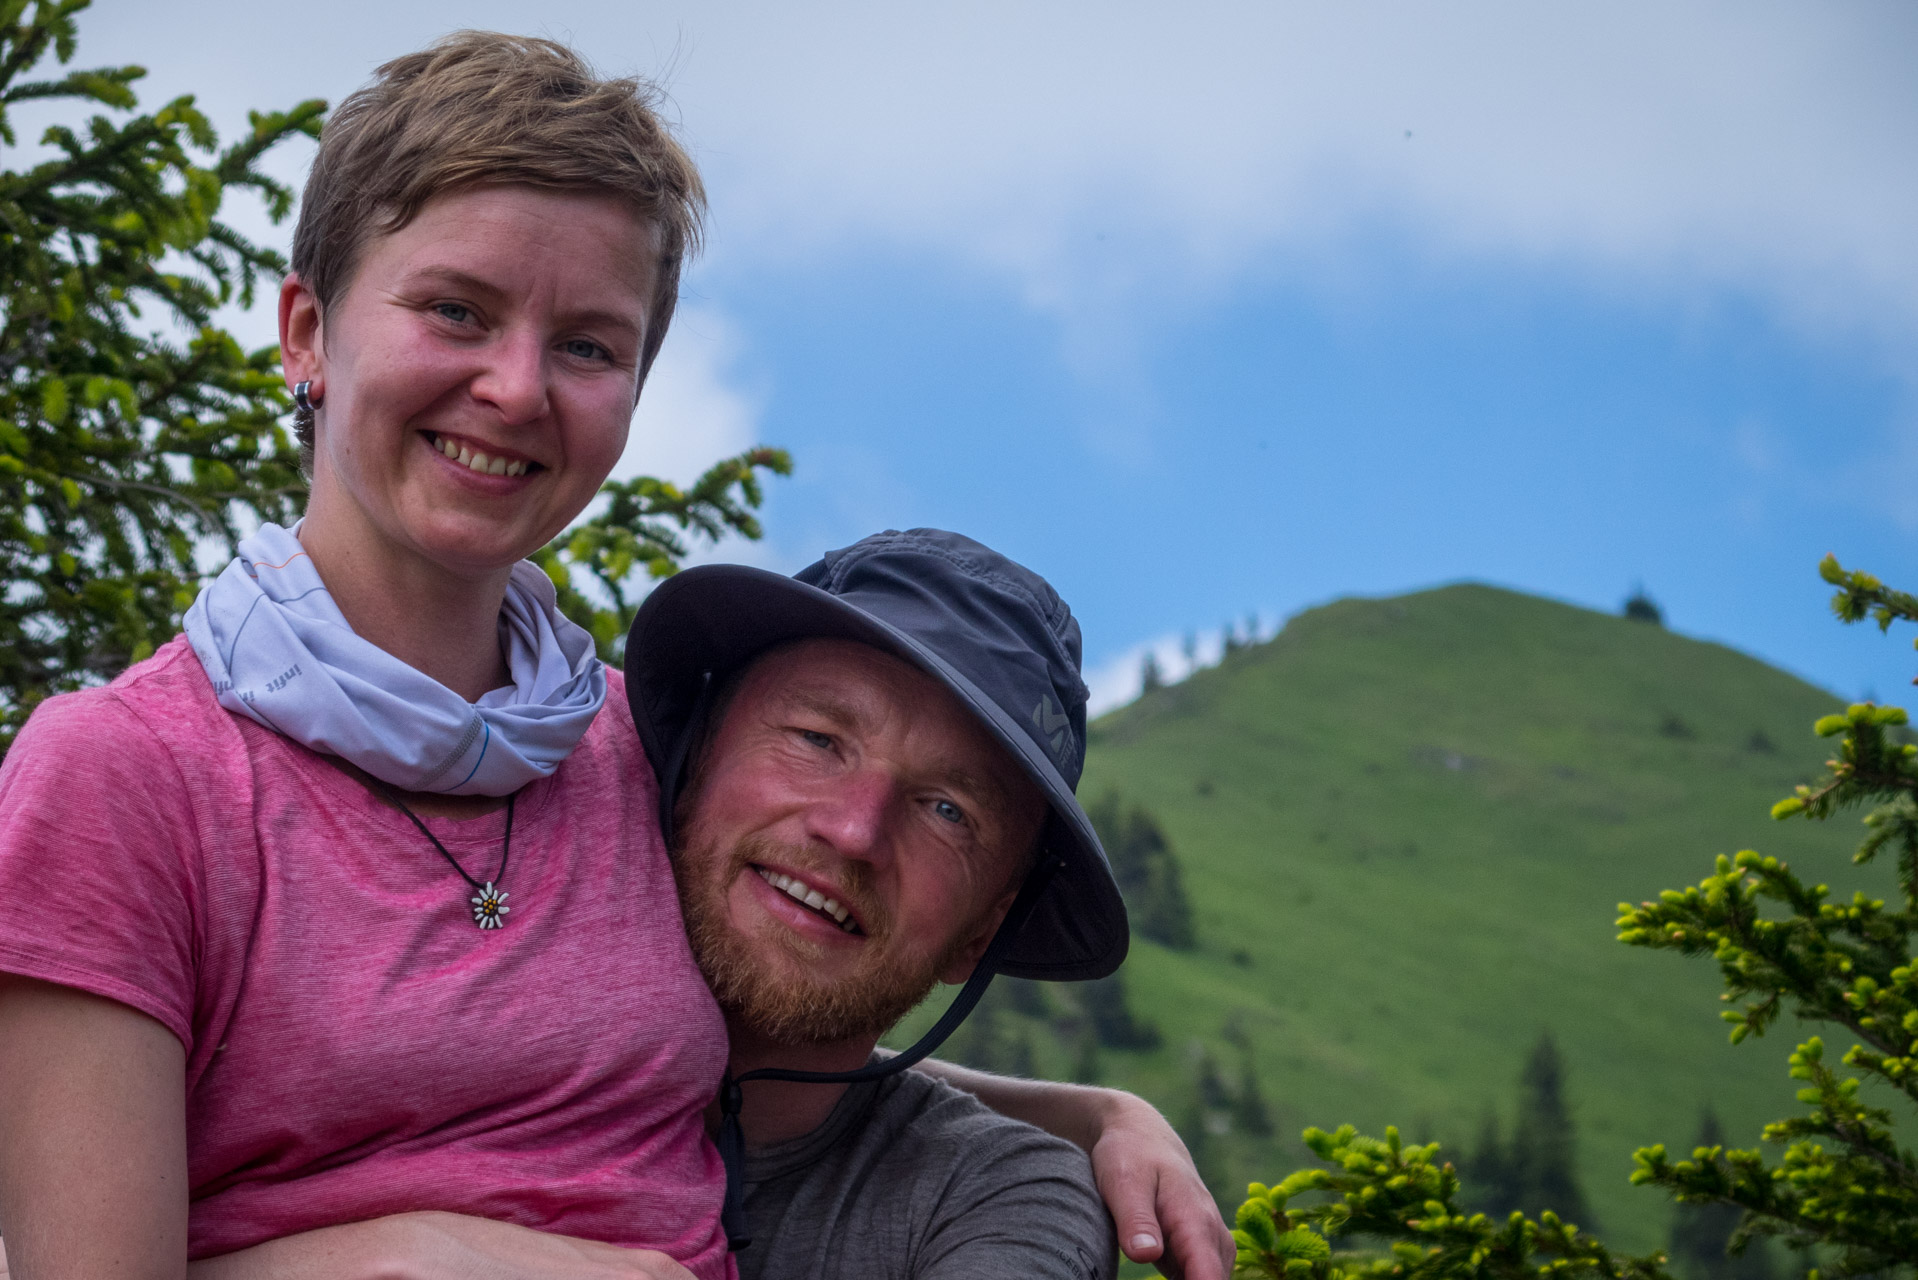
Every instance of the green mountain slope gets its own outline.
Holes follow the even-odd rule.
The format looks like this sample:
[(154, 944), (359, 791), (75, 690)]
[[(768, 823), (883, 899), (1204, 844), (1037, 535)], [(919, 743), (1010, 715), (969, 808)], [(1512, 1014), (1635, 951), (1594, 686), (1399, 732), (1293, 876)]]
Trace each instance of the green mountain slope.
[[(1784, 1065), (1795, 1023), (1734, 1049), (1727, 1042), (1713, 967), (1627, 948), (1614, 941), (1614, 905), (1701, 879), (1715, 854), (1756, 846), (1838, 885), (1856, 883), (1846, 829), (1772, 823), (1768, 806), (1814, 772), (1825, 753), (1808, 726), (1835, 706), (1833, 696), (1737, 652), (1639, 623), (1484, 586), (1462, 585), (1387, 600), (1344, 600), (1296, 617), (1279, 636), (1105, 717), (1093, 727), (1085, 797), (1116, 790), (1156, 814), (1183, 861), (1200, 944), (1186, 953), (1138, 942), (1125, 969), (1135, 1012), (1159, 1024), (1165, 1043), (1151, 1053), (1103, 1053), (1101, 1079), (1142, 1090), (1176, 1118), (1192, 1111), (1199, 1045), (1236, 1081), (1249, 1045), (1279, 1136), (1265, 1141), (1232, 1131), (1208, 1140), (1217, 1190), (1233, 1200), (1251, 1176), (1269, 1180), (1305, 1161), (1296, 1134), (1306, 1124), (1402, 1125), (1413, 1136), (1469, 1146), (1489, 1107), (1509, 1122), (1521, 1063), (1544, 1030), (1564, 1052), (1586, 1193), (1613, 1243), (1638, 1250), (1663, 1245), (1670, 1203), (1627, 1184), (1632, 1148), (1655, 1140), (1688, 1149), (1708, 1099), (1738, 1142), (1793, 1107)], [(1049, 1024), (1014, 1011), (1008, 998), (998, 1019), (1032, 1034), (1039, 1070), (1068, 1074), (1074, 1053)]]

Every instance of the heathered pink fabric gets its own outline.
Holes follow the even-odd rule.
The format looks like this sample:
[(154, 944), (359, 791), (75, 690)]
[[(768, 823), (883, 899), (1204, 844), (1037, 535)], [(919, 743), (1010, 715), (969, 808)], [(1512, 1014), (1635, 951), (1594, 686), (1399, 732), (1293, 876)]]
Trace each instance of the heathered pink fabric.
[[(731, 1273), (718, 1220), (724, 1175), (701, 1119), (725, 1063), (725, 1028), (688, 948), (655, 815), (656, 793), (616, 672), (602, 714), (555, 776), (526, 787), (516, 803), (505, 928), (481, 932), (471, 921), (467, 886), (408, 822), (323, 758), (221, 708), (194, 653), (179, 638), (105, 688), (53, 698), (37, 709), (0, 768), (0, 969), (77, 987), (129, 1004), (162, 1022), (186, 1045), (191, 1257), (209, 1257), (310, 1228), (416, 1209), (443, 1209), (668, 1253), (711, 1280)], [(480, 881), (496, 873), (504, 814), (428, 823)]]

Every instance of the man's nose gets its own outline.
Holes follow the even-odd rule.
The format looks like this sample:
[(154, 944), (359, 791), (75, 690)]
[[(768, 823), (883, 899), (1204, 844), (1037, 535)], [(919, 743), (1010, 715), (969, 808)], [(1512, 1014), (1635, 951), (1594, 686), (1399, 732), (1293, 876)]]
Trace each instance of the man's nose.
[(494, 407), (509, 426), (538, 420), (546, 415), (549, 405), (545, 343), (538, 334), (526, 330), (509, 329), (488, 346), (485, 366), (471, 384), (473, 397)]
[(869, 862), (881, 862), (891, 856), (894, 815), (901, 800), (894, 780), (885, 770), (864, 767), (832, 779), (807, 810), (807, 834), (843, 856)]

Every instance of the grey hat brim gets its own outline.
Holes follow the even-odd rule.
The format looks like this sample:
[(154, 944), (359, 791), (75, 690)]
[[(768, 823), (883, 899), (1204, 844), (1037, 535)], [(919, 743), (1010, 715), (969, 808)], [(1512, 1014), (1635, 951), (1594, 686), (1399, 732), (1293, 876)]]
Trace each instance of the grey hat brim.
[(839, 638), (867, 644), (896, 655), (943, 683), (1002, 744), (1045, 795), (1050, 811), (1045, 845), (1063, 863), (999, 970), (1012, 976), (1057, 981), (1095, 979), (1113, 973), (1125, 959), (1129, 936), (1125, 906), (1096, 833), (1068, 783), (1023, 729), (964, 675), (906, 633), (827, 592), (785, 576), (747, 566), (713, 565), (684, 570), (659, 585), (642, 605), (629, 636), (625, 664), (627, 694), (641, 739), (656, 770), (663, 770), (694, 710), (703, 672), (721, 680), (778, 644), (805, 638)]

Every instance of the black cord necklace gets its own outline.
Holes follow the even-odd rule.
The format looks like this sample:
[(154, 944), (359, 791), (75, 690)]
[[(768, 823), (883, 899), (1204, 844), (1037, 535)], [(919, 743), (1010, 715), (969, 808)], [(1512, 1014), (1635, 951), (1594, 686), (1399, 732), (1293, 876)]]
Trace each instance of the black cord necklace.
[(512, 909), (504, 905), (504, 901), (510, 894), (495, 885), (502, 884), (510, 852), (515, 796), (507, 796), (506, 822), (499, 867), (494, 878), (483, 884), (467, 873), (458, 861), (424, 823), (399, 797), (391, 788), (381, 787), (387, 796), (413, 823), (477, 895), (470, 899), (475, 923), (481, 930), (502, 928), (504, 917)]

